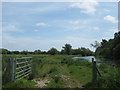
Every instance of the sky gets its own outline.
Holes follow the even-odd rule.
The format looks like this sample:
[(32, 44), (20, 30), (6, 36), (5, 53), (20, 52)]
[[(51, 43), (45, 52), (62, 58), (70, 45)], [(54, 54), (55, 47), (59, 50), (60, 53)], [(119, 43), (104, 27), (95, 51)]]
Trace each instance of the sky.
[(116, 2), (99, 2), (95, 1), (96, 2), (45, 2), (3, 2), (2, 5), (2, 45), (0, 45), (1, 48), (5, 48), (9, 50), (20, 50), (18, 51), (27, 50), (32, 51), (40, 49), (40, 50), (45, 51), (49, 50), (51, 48), (55, 48), (59, 50), (61, 50), (63, 45), (64, 46), (67, 42), (67, 44), (71, 44), (73, 49), (82, 47), (89, 48), (94, 51), (96, 49), (94, 49), (89, 45), (95, 41), (99, 41), (99, 42), (103, 39), (107, 39), (107, 40), (114, 37), (114, 33), (118, 31), (118, 3)]

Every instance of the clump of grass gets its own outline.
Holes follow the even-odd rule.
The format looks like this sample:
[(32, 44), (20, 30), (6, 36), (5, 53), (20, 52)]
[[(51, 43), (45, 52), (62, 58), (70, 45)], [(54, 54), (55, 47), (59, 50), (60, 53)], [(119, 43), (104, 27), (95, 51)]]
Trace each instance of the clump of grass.
[(49, 74), (50, 74), (57, 71), (57, 70), (54, 66), (53, 69), (52, 67), (48, 73)]
[(58, 83), (60, 81), (60, 77), (58, 76), (53, 76), (55, 77), (51, 77), (53, 78), (55, 83)]
[(120, 68), (115, 68), (111, 66), (104, 64), (102, 64), (98, 67), (99, 69), (102, 73), (102, 77), (98, 77), (98, 78), (95, 83), (89, 82), (88, 85), (87, 83), (85, 87), (88, 88), (120, 88)]
[(47, 87), (54, 88), (64, 88), (65, 87), (65, 83), (64, 82), (61, 78), (60, 76), (53, 76), (52, 78), (53, 80), (49, 83)]
[(22, 79), (20, 80), (16, 80), (16, 81), (3, 86), (3, 90), (5, 88), (34, 88), (35, 86), (35, 82), (29, 81), (31, 80)]

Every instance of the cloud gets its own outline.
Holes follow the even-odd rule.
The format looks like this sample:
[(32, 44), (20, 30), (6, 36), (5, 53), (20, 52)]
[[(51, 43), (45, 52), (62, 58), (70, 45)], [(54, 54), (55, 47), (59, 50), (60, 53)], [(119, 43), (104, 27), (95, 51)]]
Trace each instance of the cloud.
[(73, 26), (73, 30), (78, 30), (82, 29), (78, 26), (75, 26), (74, 28)]
[(70, 7), (76, 8), (80, 8), (81, 9), (81, 13), (92, 14), (94, 14), (96, 10), (96, 8), (95, 8), (98, 4), (97, 0), (92, 0), (92, 2), (91, 2), (88, 0), (87, 1), (89, 2), (85, 2), (73, 3)]
[(40, 31), (36, 29), (32, 31), (37, 32)]
[(7, 26), (3, 27), (3, 29), (11, 31), (14, 31), (16, 27), (14, 24), (8, 24)]
[(92, 27), (89, 29), (97, 31), (101, 29), (100, 28), (95, 26), (96, 27)]
[(108, 9), (105, 9), (102, 11), (109, 12), (107, 13), (112, 12)]
[(108, 15), (104, 17), (104, 20), (114, 23), (117, 23), (118, 21), (115, 17)]
[(42, 22), (38, 22), (40, 23), (36, 23), (36, 26), (47, 26), (49, 24)]
[(17, 25), (13, 24), (5, 24), (7, 25), (3, 25), (2, 30), (2, 31), (7, 33), (12, 32), (25, 32), (23, 30), (18, 28)]
[(70, 24), (76, 24), (74, 25), (79, 24), (82, 23), (78, 20), (74, 20), (76, 21), (70, 21)]

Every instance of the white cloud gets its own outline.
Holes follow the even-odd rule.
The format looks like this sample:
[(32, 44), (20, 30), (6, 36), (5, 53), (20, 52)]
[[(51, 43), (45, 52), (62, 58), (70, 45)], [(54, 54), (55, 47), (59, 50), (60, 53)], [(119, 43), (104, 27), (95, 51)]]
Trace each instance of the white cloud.
[(69, 21), (69, 23), (75, 25), (80, 24), (84, 24), (88, 23), (88, 19), (87, 21), (85, 20), (73, 20)]
[(101, 29), (100, 28), (95, 26), (96, 27), (92, 27), (89, 29), (97, 31)]
[(78, 24), (82, 23), (78, 20), (74, 20), (76, 21), (70, 21), (70, 24)]
[(8, 31), (8, 33), (11, 32), (25, 32), (23, 30), (19, 29), (18, 28), (15, 24), (6, 24), (8, 25), (4, 25), (2, 28), (2, 31), (7, 33)]
[(91, 0), (86, 0), (89, 2), (85, 2), (73, 3), (71, 6), (71, 7), (76, 8), (80, 8), (81, 9), (81, 13), (92, 14), (94, 14), (96, 10), (96, 8), (95, 8), (98, 4), (97, 0), (92, 0), (92, 2), (89, 1)]
[(42, 22), (38, 22), (40, 23), (36, 23), (36, 26), (47, 26), (49, 24)]
[(102, 11), (108, 12), (109, 14), (110, 10), (109, 9), (105, 9)]
[(75, 26), (74, 28), (73, 26), (73, 30), (78, 30), (82, 29), (78, 26)]
[(14, 31), (16, 27), (14, 27), (16, 26), (12, 24), (8, 24), (8, 25), (3, 27), (3, 30)]
[(104, 17), (104, 20), (114, 23), (117, 23), (118, 21), (115, 17), (108, 15)]
[(36, 29), (32, 31), (37, 32), (40, 31)]

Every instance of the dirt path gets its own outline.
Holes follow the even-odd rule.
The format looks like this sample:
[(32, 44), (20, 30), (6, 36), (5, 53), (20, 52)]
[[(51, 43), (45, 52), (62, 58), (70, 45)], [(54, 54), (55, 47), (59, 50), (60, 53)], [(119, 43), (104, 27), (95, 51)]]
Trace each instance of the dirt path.
[(65, 75), (61, 75), (61, 77), (64, 81), (66, 84), (66, 88), (72, 88), (81, 87), (79, 88), (83, 87), (79, 84), (81, 83), (77, 83), (73, 80), (69, 78), (71, 77)]
[(33, 81), (37, 84), (35, 86), (39, 87), (40, 88), (41, 88), (45, 86), (47, 86), (47, 84), (51, 81), (46, 78), (44, 79), (37, 78), (32, 80)]

